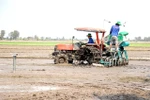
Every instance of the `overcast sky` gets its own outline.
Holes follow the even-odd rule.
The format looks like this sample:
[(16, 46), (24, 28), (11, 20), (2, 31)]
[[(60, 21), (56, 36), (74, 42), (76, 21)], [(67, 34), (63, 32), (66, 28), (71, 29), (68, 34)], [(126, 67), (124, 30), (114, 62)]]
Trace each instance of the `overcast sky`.
[[(111, 25), (115, 24), (116, 21), (126, 22), (126, 26), (125, 28), (121, 27), (121, 31), (128, 31), (129, 33), (129, 38), (133, 38), (134, 37), (139, 36), (143, 37), (150, 36), (150, 24), (149, 26), (150, 20), (150, 14), (149, 16), (150, 11), (149, 0), (0, 0), (0, 30), (4, 29), (5, 30), (6, 30), (7, 35), (10, 31), (17, 30), (20, 32), (20, 36), (24, 37), (37, 35), (41, 37), (41, 36), (48, 37), (64, 37), (62, 36), (69, 38), (73, 36), (73, 35), (78, 38), (86, 38), (86, 32), (78, 32), (73, 29), (76, 27), (90, 27), (103, 28), (107, 31), (106, 35), (109, 33)], [(103, 19), (109, 20), (113, 23), (110, 23), (110, 24), (105, 21), (104, 25), (103, 23)]]

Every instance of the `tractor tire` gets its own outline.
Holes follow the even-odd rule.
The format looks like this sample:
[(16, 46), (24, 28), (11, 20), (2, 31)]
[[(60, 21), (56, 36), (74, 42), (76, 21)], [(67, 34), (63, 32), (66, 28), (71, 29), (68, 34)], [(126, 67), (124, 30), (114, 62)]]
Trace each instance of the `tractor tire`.
[(110, 57), (108, 60), (109, 64), (109, 67), (112, 67), (113, 65), (113, 61)]
[(128, 65), (129, 63), (129, 61), (124, 58), (123, 59), (123, 65)]
[(127, 59), (126, 64), (127, 65), (129, 65), (129, 61)]
[(122, 63), (118, 58), (117, 62), (117, 66), (121, 66)]
[(104, 61), (108, 63), (105, 65), (108, 69), (109, 65), (108, 62), (109, 64), (109, 58), (107, 56), (107, 59), (106, 57)]
[(71, 63), (69, 64), (73, 63), (73, 60), (68, 60), (68, 63)]
[(64, 54), (60, 54), (56, 56), (54, 60), (54, 64), (57, 64), (62, 63), (60, 64), (64, 63), (67, 63), (67, 56)]
[(56, 57), (55, 56), (54, 63), (54, 64), (58, 64), (59, 63)]

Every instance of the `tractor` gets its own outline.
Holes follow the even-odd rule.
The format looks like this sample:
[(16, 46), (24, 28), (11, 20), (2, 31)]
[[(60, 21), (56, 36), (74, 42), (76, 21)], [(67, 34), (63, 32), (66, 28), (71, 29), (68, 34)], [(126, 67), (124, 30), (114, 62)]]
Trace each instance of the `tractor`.
[[(86, 61), (89, 64), (91, 64), (95, 62), (96, 63), (98, 63), (102, 56), (102, 54), (105, 49), (106, 52), (106, 45), (104, 45), (102, 40), (103, 40), (105, 32), (106, 32), (105, 30), (96, 28), (91, 28), (85, 27), (83, 28), (76, 28), (74, 29), (78, 31), (95, 32), (96, 34), (96, 43), (92, 44), (84, 43), (80, 41), (80, 42), (73, 43), (74, 35), (72, 38), (72, 43), (70, 44), (59, 44), (55, 45), (54, 50), (54, 52), (52, 53), (54, 61), (55, 64), (64, 63), (71, 63), (78, 64), (76, 63), (80, 64)], [(99, 38), (99, 33), (102, 33), (101, 41)]]
[[(58, 44), (54, 47), (54, 51), (52, 54), (54, 58), (54, 62), (55, 64), (64, 63), (71, 63), (75, 65), (79, 65), (86, 64), (90, 65), (94, 63), (99, 64), (101, 64), (108, 67), (114, 66), (127, 65), (129, 61), (128, 62), (128, 58), (127, 51), (123, 48), (130, 45), (129, 44), (127, 41), (123, 41), (124, 36), (128, 35), (128, 33), (126, 32), (120, 32), (118, 38), (120, 43), (119, 46), (119, 50), (117, 51), (116, 52), (115, 48), (113, 52), (110, 52), (108, 47), (105, 46), (108, 45), (109, 45), (110, 36), (108, 36), (108, 38), (106, 42), (103, 40), (105, 40), (104, 36), (106, 31), (103, 29), (95, 28), (83, 27), (81, 28), (75, 28), (75, 30), (80, 31), (90, 32), (94, 32), (96, 35), (96, 42), (93, 44), (86, 43), (80, 42), (73, 43), (74, 36), (72, 39), (72, 44)], [(101, 38), (100, 40), (99, 35), (101, 32)], [(112, 46), (112, 50), (114, 47), (115, 46)]]
[[(90, 65), (94, 63), (99, 63), (99, 62), (104, 54), (104, 52), (108, 51), (107, 50), (106, 45), (105, 45), (103, 40), (104, 38), (105, 32), (107, 32), (103, 29), (95, 28), (90, 28), (84, 27), (86, 28), (75, 28), (75, 30), (79, 31), (92, 32), (96, 33), (96, 42), (91, 44), (89, 43), (82, 43), (80, 47), (80, 49), (76, 50), (75, 54), (74, 52), (74, 57), (73, 64), (76, 65), (86, 64)], [(101, 40), (99, 37), (99, 33), (101, 33)]]

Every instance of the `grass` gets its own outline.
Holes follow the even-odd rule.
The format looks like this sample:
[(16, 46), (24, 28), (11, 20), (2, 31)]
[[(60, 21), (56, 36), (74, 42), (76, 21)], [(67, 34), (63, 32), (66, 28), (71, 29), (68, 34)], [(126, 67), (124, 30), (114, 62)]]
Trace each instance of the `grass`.
[[(62, 43), (63, 44), (67, 44), (71, 43), (71, 39), (70, 41), (0, 41), (0, 45), (12, 45), (16, 46), (14, 45), (28, 46), (54, 46), (54, 45)], [(128, 46), (133, 47), (150, 47), (150, 42), (130, 42), (130, 45)]]
[(130, 47), (150, 47), (150, 42), (136, 42), (138, 43), (134, 42), (131, 42), (130, 45)]
[(0, 45), (12, 45), (16, 46), (14, 45), (28, 46), (54, 46), (54, 45), (62, 43), (62, 44), (71, 43), (70, 41), (0, 41)]

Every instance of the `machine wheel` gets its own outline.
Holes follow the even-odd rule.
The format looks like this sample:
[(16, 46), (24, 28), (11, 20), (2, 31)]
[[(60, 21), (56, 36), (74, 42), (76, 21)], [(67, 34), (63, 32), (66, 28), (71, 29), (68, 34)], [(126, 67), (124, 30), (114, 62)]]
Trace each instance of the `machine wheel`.
[(118, 62), (115, 58), (114, 62), (114, 66), (118, 66)]
[(126, 61), (126, 65), (129, 65), (129, 61)]
[(55, 57), (54, 62), (54, 64), (58, 64), (58, 61)]
[(123, 59), (123, 65), (128, 65), (129, 63), (129, 61), (124, 58)]
[(112, 59), (112, 66), (116, 66), (116, 62), (115, 59)]
[(109, 68), (110, 67), (114, 66), (111, 64), (113, 64), (113, 60), (110, 58), (108, 60), (109, 64)]
[(80, 61), (76, 60), (73, 61), (73, 66), (79, 66), (80, 65)]
[(117, 66), (121, 66), (121, 62), (118, 58), (117, 62)]
[(126, 59), (124, 58), (122, 58), (122, 65), (126, 65)]
[[(108, 63), (109, 59), (108, 61), (108, 57), (107, 59), (106, 57), (104, 61), (107, 63)], [(107, 67), (109, 67), (109, 64), (104, 65)]]
[(65, 54), (60, 54), (55, 57), (54, 62), (55, 64), (62, 63), (66, 63), (67, 62), (67, 58)]
[(65, 58), (63, 57), (59, 57), (59, 63), (65, 63)]
[(68, 63), (73, 63), (73, 60), (68, 60)]

